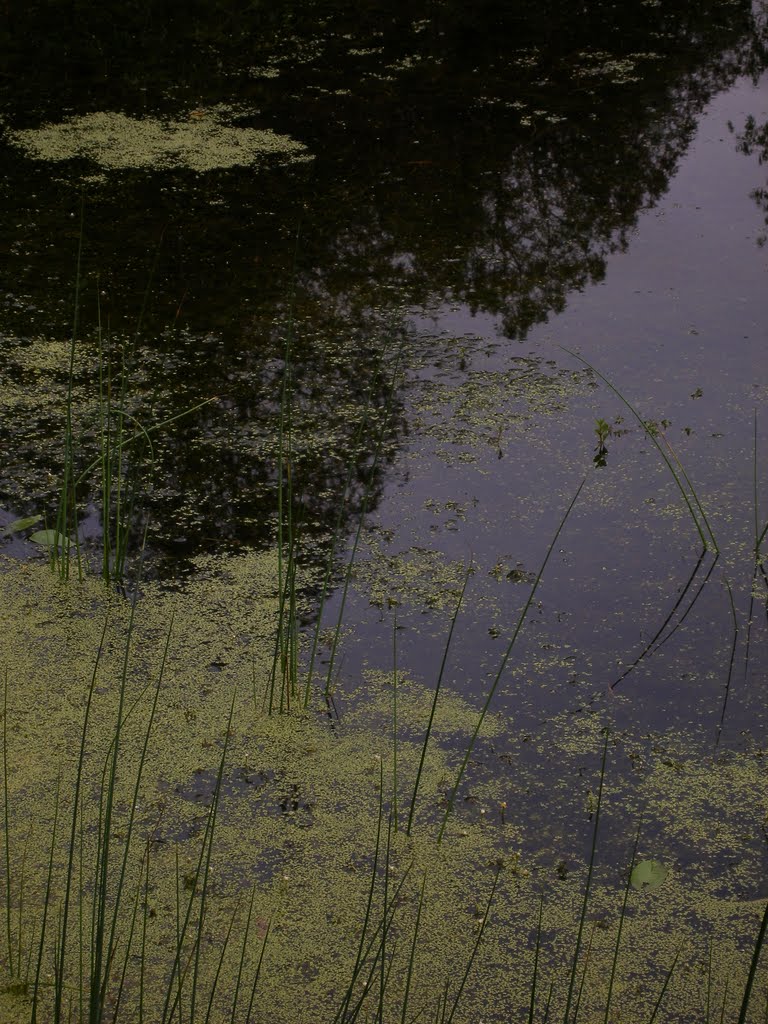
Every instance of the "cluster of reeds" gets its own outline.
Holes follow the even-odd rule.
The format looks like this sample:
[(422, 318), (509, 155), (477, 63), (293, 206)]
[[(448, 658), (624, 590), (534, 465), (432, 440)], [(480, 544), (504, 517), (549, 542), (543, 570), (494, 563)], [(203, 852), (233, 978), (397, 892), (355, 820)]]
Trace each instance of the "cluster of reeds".
[(61, 469), (55, 508), (10, 523), (2, 535), (24, 532), (41, 523), (43, 527), (28, 538), (47, 549), (53, 570), (66, 581), (74, 570), (81, 579), (88, 562), (80, 528), (83, 511), (83, 493), (86, 489), (101, 521), (100, 550), (97, 557), (98, 571), (107, 583), (121, 583), (125, 577), (131, 537), (142, 536), (140, 505), (156, 461), (154, 439), (157, 434), (216, 399), (212, 397), (157, 422), (145, 422), (132, 410), (131, 378), (155, 269), (151, 270), (133, 336), (116, 344), (102, 321), (99, 281), (95, 290), (96, 322), (96, 365), (94, 386), (98, 393), (95, 421), (78, 423), (74, 397), (78, 348), (83, 344), (80, 338), (80, 315), (83, 298), (83, 282), (84, 204), (81, 213), (75, 280), (73, 325), (69, 344), (64, 413)]
[[(136, 601), (134, 595), (123, 653), (117, 708), (111, 738), (96, 774), (88, 767), (104, 740), (93, 735), (92, 715), (102, 649), (96, 657), (86, 699), (79, 752), (73, 778), (58, 777), (42, 895), (25, 874), (26, 848), (19, 854), (11, 845), (12, 810), (9, 795), (7, 672), (4, 686), (3, 727), (5, 963), (9, 978), (5, 989), (18, 995), (20, 1011), (28, 1011), (30, 1022), (68, 1022), (220, 1020), (220, 1003), (227, 1005), (227, 1020), (250, 1020), (267, 936), (249, 980), (243, 975), (250, 956), (253, 890), (244, 920), (238, 903), (213, 961), (205, 948), (207, 899), (216, 825), (232, 712), (225, 732), (211, 804), (206, 815), (198, 855), (191, 871), (183, 869), (176, 854), (176, 933), (169, 963), (159, 963), (160, 952), (150, 948), (148, 937), (152, 915), (154, 841), (139, 813), (144, 774), (172, 631), (170, 625), (157, 678), (130, 700), (127, 687)], [(129, 719), (146, 713), (143, 741), (135, 773), (126, 780), (122, 734)], [(222, 994), (217, 988), (226, 956), (236, 959), (236, 983), (233, 990)], [(97, 783), (95, 806), (90, 790)], [(63, 812), (65, 802), (70, 808), (68, 819)], [(204, 958), (206, 985), (201, 983)]]
[[(159, 950), (151, 946), (155, 850), (139, 810), (142, 783), (172, 632), (169, 628), (157, 677), (137, 695), (129, 696), (127, 684), (135, 604), (127, 627), (114, 732), (95, 774), (87, 769), (95, 748), (91, 719), (99, 662), (97, 656), (87, 698), (74, 778), (60, 777), (56, 788), (45, 878), (31, 881), (25, 873), (25, 855), (11, 846), (12, 816), (19, 811), (9, 801), (8, 724), (8, 682), (6, 674), (3, 703), (4, 884), (5, 924), (2, 946), (8, 977), (5, 988), (14, 992), (29, 1021), (134, 1022), (246, 1022), (270, 1016), (259, 994), (259, 983), (268, 967), (271, 922), (254, 927), (255, 886), (242, 892), (215, 943), (210, 942), (207, 909), (217, 825), (234, 711), (233, 700), (224, 732), (210, 803), (203, 820), (196, 858), (183, 866), (175, 855), (175, 932), (169, 949)], [(434, 993), (431, 1009), (412, 1001), (423, 917), (430, 881), (427, 871), (416, 882), (413, 863), (399, 871), (393, 853), (395, 807), (380, 764), (378, 818), (370, 860), (368, 892), (356, 933), (356, 949), (347, 978), (339, 978), (339, 1000), (328, 1024), (396, 1021), (407, 1024), (422, 1018), (443, 1024), (467, 1018), (463, 1004), (487, 928), (493, 927), (492, 908), (502, 867), (496, 864), (468, 957)], [(589, 859), (570, 963), (546, 983), (543, 967), (542, 896), (532, 946), (528, 1023), (596, 1021), (584, 1016), (595, 926), (589, 914), (612, 735), (605, 729)], [(622, 937), (632, 889), (643, 885), (637, 853), (641, 830), (639, 826), (621, 900), (612, 954), (600, 969), (605, 999), (600, 1018), (606, 1024), (613, 1019), (615, 984), (623, 969)], [(737, 1022), (755, 1021), (755, 982), (768, 924), (768, 906), (752, 946)], [(125, 786), (122, 735), (127, 723), (144, 708), (142, 748), (135, 773)], [(631, 1018), (651, 1024), (663, 1019), (664, 999), (677, 969), (681, 945), (667, 967), (649, 1015)], [(723, 1024), (727, 992), (716, 1006), (711, 955), (707, 976), (706, 1024)], [(86, 789), (100, 778), (95, 809)], [(41, 904), (31, 895), (42, 880)]]

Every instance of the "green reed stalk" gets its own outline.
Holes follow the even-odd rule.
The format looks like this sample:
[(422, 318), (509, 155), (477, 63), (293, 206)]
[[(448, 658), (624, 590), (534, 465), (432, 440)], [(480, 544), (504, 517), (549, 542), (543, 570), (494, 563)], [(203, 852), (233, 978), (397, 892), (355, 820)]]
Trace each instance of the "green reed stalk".
[(383, 793), (384, 789), (383, 762), (380, 767), (379, 808), (376, 836), (376, 840), (369, 888), (365, 912), (350, 982), (332, 1024), (339, 1024), (346, 1019), (346, 1013), (350, 1003), (356, 983), (362, 969), (365, 958), (365, 943), (372, 912), (380, 852), (383, 816)]
[[(113, 818), (115, 811), (115, 792), (121, 749), (122, 731), (127, 717), (124, 713), (128, 681), (128, 669), (132, 647), (138, 591), (138, 580), (132, 597), (122, 661), (115, 730), (105, 762), (106, 794), (102, 782), (103, 815), (99, 825), (95, 870), (93, 939), (89, 994), (89, 1024), (101, 1024), (115, 947), (115, 932), (135, 810), (149, 733), (145, 737), (144, 748), (137, 775), (136, 788), (129, 817), (128, 835), (116, 895), (116, 902), (110, 928), (107, 921), (113, 827)], [(150, 720), (151, 729), (157, 698), (156, 694)], [(139, 566), (139, 580), (142, 574)]]
[(74, 533), (77, 556), (78, 573), (82, 576), (77, 518), (77, 500), (74, 479), (74, 433), (72, 412), (76, 342), (79, 326), (82, 255), (84, 231), (84, 199), (81, 204), (80, 224), (76, 265), (73, 326), (70, 344), (68, 381), (67, 385), (63, 474), (55, 522), (55, 530), (50, 549), (52, 565), (62, 579), (69, 579), (71, 551), (69, 537), (70, 526), (74, 525)]
[[(682, 625), (697, 603), (715, 569), (719, 556), (715, 556), (693, 595), (688, 600), (688, 594), (705, 559), (706, 549), (702, 548), (696, 563), (691, 571), (685, 584), (678, 588), (678, 595), (665, 618), (637, 656), (610, 685), (609, 689), (613, 690), (629, 676), (646, 657), (657, 652), (663, 645), (667, 643)], [(687, 601), (686, 607), (671, 627), (667, 629), (681, 607)]]
[[(182, 924), (180, 914), (180, 894), (178, 860), (177, 865), (177, 948), (168, 981), (162, 1016), (162, 1023), (172, 1020), (177, 1008), (181, 1014), (183, 982), (189, 969), (193, 969), (192, 978), (190, 1020), (194, 1020), (194, 1013), (199, 972), (199, 962), (203, 939), (211, 856), (223, 775), (234, 713), (236, 694), (233, 693), (232, 701), (213, 796), (189, 898)], [(197, 920), (196, 934), (193, 940), (193, 947), (187, 965), (182, 970), (183, 948), (189, 928), (197, 889), (201, 878), (203, 883)], [(174, 997), (174, 985), (178, 988)]]
[[(109, 610), (106, 612), (101, 638), (92, 670), (84, 715), (76, 773), (69, 841), (69, 850), (66, 869), (63, 904), (61, 916), (59, 947), (56, 971), (58, 977), (63, 981), (65, 969), (70, 904), (77, 830), (85, 760), (86, 744), (93, 700), (96, 688), (96, 681), (109, 623)], [(54, 1008), (54, 1019), (57, 1023), (62, 1020), (62, 984), (56, 988)]]
[(570, 1011), (578, 964), (584, 925), (586, 917), (596, 856), (597, 840), (605, 776), (608, 747), (610, 735), (609, 731), (606, 727), (604, 745), (601, 764), (600, 778), (588, 871), (578, 929), (576, 943), (573, 956), (567, 1000), (563, 1020), (564, 1024), (569, 1024)]
[(725, 1014), (728, 998), (728, 994), (730, 979), (726, 977), (724, 988), (723, 998), (721, 1007), (720, 1020), (720, 1024), (724, 1024), (725, 1020)]
[(368, 504), (372, 491), (374, 478), (383, 449), (385, 437), (390, 423), (395, 390), (403, 351), (402, 346), (398, 349), (394, 362), (388, 395), (384, 407), (384, 411), (377, 437), (371, 465), (369, 469), (369, 480), (363, 496), (359, 518), (351, 551), (346, 567), (339, 610), (330, 653), (324, 694), (326, 698), (330, 697), (334, 667), (338, 645), (341, 633), (345, 607), (355, 559), (367, 513)]
[(531, 989), (531, 996), (528, 1019), (528, 1024), (533, 1024), (534, 1020), (537, 986), (539, 958), (541, 946), (541, 936), (544, 901), (543, 891), (540, 897), (535, 947)]
[(452, 1008), (446, 1020), (446, 1024), (451, 1024), (458, 1008), (461, 999), (487, 925), (493, 900), (497, 886), (501, 868), (497, 867), (495, 871), (493, 882), (473, 948), (453, 1002)]
[[(124, 479), (125, 446), (121, 443), (125, 437), (128, 387), (128, 371), (126, 350), (124, 345), (121, 350), (120, 389), (117, 408), (115, 431), (117, 443), (116, 455), (117, 463), (115, 474), (115, 544), (114, 571), (119, 579), (122, 572), (127, 544), (124, 503), (127, 483)], [(111, 508), (104, 508), (103, 515), (111, 516)]]
[[(399, 904), (400, 895), (410, 874), (413, 865), (411, 863), (398, 884), (389, 902), (390, 909), (388, 915), (383, 917), (374, 930), (365, 950), (364, 963), (368, 963), (373, 953), (367, 976), (363, 981), (362, 992), (356, 1004), (348, 1016), (343, 1017), (345, 1024), (352, 1024), (358, 1017), (366, 1000), (375, 987), (374, 980), (377, 973), (382, 971), (380, 963), (388, 935), (392, 928)], [(384, 971), (384, 982), (386, 987), (389, 972)], [(393, 945), (393, 953), (396, 946), (396, 941)], [(388, 870), (389, 861), (387, 860), (386, 865)]]
[(612, 962), (605, 1008), (604, 1024), (609, 1024), (610, 1009), (615, 978), (618, 965), (621, 939), (631, 885), (631, 879), (635, 864), (641, 831), (642, 823), (637, 827), (630, 865), (624, 892)]
[(298, 625), (295, 618), (296, 596), (296, 553), (293, 520), (292, 413), (293, 390), (292, 343), (292, 321), (286, 338), (278, 435), (278, 484), (277, 535), (279, 611), (277, 632), (269, 690), (269, 715), (273, 712), (276, 701), (276, 685), (280, 687), (279, 702), (280, 710), (290, 710), (290, 702), (297, 684), (297, 667), (295, 659)]
[(424, 901), (427, 878), (427, 872), (425, 871), (423, 877), (419, 898), (413, 936), (407, 970), (406, 981), (401, 1013), (401, 1024), (407, 1024), (407, 1014), (409, 999), (417, 948), (422, 910)]
[(147, 940), (147, 925), (149, 914), (150, 872), (151, 850), (151, 837), (146, 839), (145, 854), (144, 892), (142, 925), (141, 946), (139, 962), (139, 984), (138, 1002), (139, 1024), (144, 1024), (145, 976)]
[[(304, 707), (309, 708), (314, 666), (319, 645), (325, 605), (330, 591), (338, 545), (342, 535), (344, 513), (350, 497), (355, 464), (354, 458), (350, 458), (345, 482), (341, 497), (329, 547), (317, 611), (316, 624), (313, 635), (306, 677), (304, 699)], [(357, 452), (369, 423), (367, 407), (352, 441), (352, 453)]]
[[(294, 331), (296, 290), (295, 283), (301, 232), (301, 222), (297, 225), (293, 259), (292, 285), (289, 298), (278, 431), (278, 506), (277, 539), (278, 555), (278, 590), (280, 601), (275, 652), (269, 686), (269, 715), (273, 711), (278, 668), (280, 672), (280, 710), (290, 710), (290, 702), (296, 691), (298, 676), (298, 636), (299, 626), (296, 614), (296, 550), (293, 524), (292, 433), (293, 381), (292, 346)], [(288, 620), (286, 625), (286, 603)], [(287, 507), (287, 524), (285, 518)]]
[(595, 923), (593, 922), (590, 929), (590, 933), (584, 960), (584, 965), (579, 985), (573, 1017), (574, 1024), (578, 1019), (579, 1011), (586, 981), (587, 974), (590, 964), (591, 951), (595, 932)]
[(560, 535), (579, 497), (587, 478), (584, 477), (561, 520), (547, 550), (527, 599), (521, 611), (511, 638), (496, 674), (486, 696), (483, 706), (461, 762), (457, 776), (448, 799), (446, 810), (438, 835), (438, 844), (442, 841), (448, 819), (453, 810), (457, 793), (465, 772), (482, 726), (509, 659), (537, 590), (546, 567)]
[[(395, 942), (387, 962), (387, 938), (391, 930), (399, 905), (400, 895), (413, 867), (411, 862), (390, 897), (389, 878), (391, 871), (392, 814), (388, 815), (387, 841), (382, 870), (384, 881), (384, 906), (381, 918), (373, 931), (369, 934), (381, 850), (383, 815), (383, 786), (384, 778), (383, 762), (380, 768), (380, 793), (376, 843), (365, 914), (350, 982), (332, 1024), (353, 1024), (357, 1019), (365, 1002), (375, 988), (374, 979), (379, 975), (379, 1016), (382, 1011), (382, 992), (386, 993), (391, 969), (394, 961)], [(362, 977), (362, 990), (353, 1006), (352, 1002), (355, 988)], [(368, 975), (363, 978), (364, 969)]]
[(78, 901), (77, 926), (78, 948), (79, 952), (78, 964), (79, 1018), (82, 1022), (85, 1018), (84, 1004), (86, 988), (86, 969), (85, 960), (86, 956), (85, 929), (85, 908), (82, 893), (86, 891), (87, 885), (84, 867), (85, 853), (85, 803), (84, 794), (81, 793), (79, 834), (78, 873), (79, 890), (81, 897)]
[(24, 902), (26, 873), (26, 861), (32, 825), (30, 825), (24, 845), (19, 875), (18, 915), (17, 954), (16, 962), (18, 966), (18, 974), (20, 983), (25, 990), (28, 988), (33, 950), (32, 939), (27, 949), (27, 960), (25, 969), (23, 973), (21, 967), (23, 958), (24, 942), (23, 924), (24, 920)]
[(230, 1020), (234, 1022), (237, 1017), (237, 1008), (246, 955), (248, 947), (248, 941), (251, 927), (252, 915), (256, 892), (256, 887), (254, 883), (251, 889), (251, 893), (245, 927), (243, 937), (241, 951), (230, 1016)]
[(546, 1002), (544, 1016), (542, 1024), (548, 1024), (554, 989), (554, 980), (550, 984)]
[(125, 945), (125, 952), (123, 958), (122, 968), (117, 986), (117, 991), (111, 1009), (113, 1021), (117, 1021), (119, 1017), (119, 1011), (125, 987), (125, 982), (130, 961), (139, 906), (142, 894), (142, 880), (145, 867), (142, 863), (139, 881), (137, 887), (131, 914), (129, 930)]
[(99, 470), (101, 482), (102, 524), (102, 575), (106, 582), (121, 581), (125, 574), (131, 523), (138, 492), (136, 479), (130, 487), (125, 478), (124, 459), (132, 447), (140, 448), (135, 463), (140, 463), (142, 447), (147, 447), (150, 469), (155, 465), (155, 450), (151, 437), (166, 427), (217, 400), (215, 396), (205, 400), (149, 426), (144, 426), (127, 408), (127, 365), (123, 352), (120, 389), (115, 407), (111, 360), (107, 356), (105, 372), (101, 332), (99, 334), (99, 454), (75, 479), (75, 488), (84, 482), (95, 469)]
[(407, 835), (411, 834), (419, 787), (424, 766), (427, 750), (430, 740), (444, 673), (456, 623), (460, 612), (469, 578), (473, 570), (471, 559), (466, 570), (461, 590), (453, 613), (445, 646), (443, 650), (442, 658), (432, 702), (427, 726), (422, 744), (420, 758), (410, 804), (408, 819), (406, 829)]
[[(131, 422), (134, 426), (134, 433), (129, 437), (124, 436), (119, 440), (115, 440), (113, 446), (115, 453), (129, 448), (138, 438), (147, 443), (153, 454), (154, 461), (154, 447), (151, 441), (153, 435), (169, 425), (193, 413), (218, 400), (218, 395), (203, 400), (181, 411), (147, 427), (143, 426), (138, 419), (126, 410), (123, 414), (125, 419)], [(102, 457), (100, 453), (93, 461), (89, 463), (76, 479), (75, 484), (80, 485), (94, 469), (99, 468), (102, 464)]]
[[(174, 982), (174, 971), (176, 971), (177, 988), (169, 1019), (172, 1020), (176, 1006), (182, 1006), (182, 975), (181, 962), (183, 945), (181, 899), (181, 876), (178, 847), (175, 850), (176, 912), (175, 916), (176, 936), (176, 954), (169, 981), (166, 999), (166, 1004), (173, 992)], [(163, 1023), (166, 1019), (166, 1011), (164, 1007)]]
[(195, 1009), (199, 972), (200, 957), (203, 941), (205, 917), (207, 906), (208, 887), (210, 879), (210, 865), (216, 821), (220, 799), (222, 780), (234, 714), (236, 694), (233, 693), (232, 701), (212, 803), (212, 809), (210, 819), (210, 831), (203, 875), (203, 881), (197, 925), (197, 933), (195, 937), (195, 953), (194, 970), (192, 978), (190, 1021), (195, 1021)]
[(745, 1024), (758, 964), (768, 928), (768, 904), (767, 902), (752, 954), (748, 976), (743, 995), (741, 1007), (738, 1020), (738, 1024)]
[[(106, 962), (111, 963), (117, 943), (117, 931), (122, 898), (128, 865), (144, 767), (147, 759), (150, 738), (152, 731), (169, 651), (174, 619), (172, 614), (166, 636), (160, 668), (154, 690), (154, 694), (149, 717), (144, 734), (143, 746), (139, 758), (125, 830), (123, 855), (117, 876), (111, 924), (107, 941), (107, 951)], [(148, 686), (142, 692), (123, 720), (122, 730), (128, 718), (139, 706), (143, 706)], [(109, 972), (105, 970), (98, 1002), (103, 1006), (106, 1001)], [(124, 664), (124, 673), (128, 667)]]
[(667, 973), (661, 990), (654, 1008), (649, 1024), (654, 1024), (664, 996), (675, 969), (679, 956), (682, 950), (681, 945), (676, 952), (674, 959)]
[(238, 899), (230, 921), (222, 947), (218, 963), (212, 983), (205, 1018), (206, 1024), (209, 1024), (210, 1020), (217, 988), (226, 953), (228, 948), (234, 925), (240, 906), (240, 900)]
[(97, 329), (99, 384), (99, 423), (102, 519), (102, 576), (106, 583), (111, 579), (110, 565), (111, 537), (112, 474), (111, 457), (112, 440), (111, 435), (111, 420), (112, 382), (111, 363), (107, 363), (105, 382), (103, 336), (101, 313), (100, 290), (97, 280)]
[[(381, 931), (381, 941), (377, 954), (379, 958), (380, 967), (379, 1000), (377, 1024), (383, 1024), (385, 992), (387, 987), (388, 973), (385, 969), (387, 964), (386, 957), (386, 945), (388, 929), (384, 926)], [(387, 844), (384, 869), (383, 904), (383, 911), (382, 920), (386, 923), (389, 907), (390, 860), (393, 823), (393, 816), (390, 810), (388, 822)]]
[(393, 743), (393, 782), (392, 815), (394, 822), (394, 831), (398, 832), (398, 718), (397, 697), (398, 675), (397, 646), (397, 611), (395, 606), (393, 612), (393, 717), (392, 721)]
[[(60, 776), (57, 780), (54, 801), (54, 813), (48, 869), (44, 900), (43, 913), (34, 982), (34, 990), (30, 1024), (37, 1024), (37, 1014), (39, 1006), (40, 981), (45, 950), (48, 917), (51, 905), (52, 896), (54, 863), (57, 833), (60, 790)], [(56, 990), (60, 987), (57, 983)]]
[(9, 803), (7, 746), (8, 684), (8, 670), (6, 666), (4, 674), (2, 739), (3, 743), (3, 782), (4, 804), (4, 837), (6, 908), (6, 936), (9, 964), (9, 972), (12, 978), (15, 974), (14, 965), (14, 954), (12, 936), (12, 883), (10, 845), (10, 826)]
[(250, 1022), (252, 1019), (252, 1012), (259, 979), (261, 974), (264, 958), (272, 924), (271, 918), (267, 926), (262, 943), (259, 958), (252, 985), (246, 1021)]

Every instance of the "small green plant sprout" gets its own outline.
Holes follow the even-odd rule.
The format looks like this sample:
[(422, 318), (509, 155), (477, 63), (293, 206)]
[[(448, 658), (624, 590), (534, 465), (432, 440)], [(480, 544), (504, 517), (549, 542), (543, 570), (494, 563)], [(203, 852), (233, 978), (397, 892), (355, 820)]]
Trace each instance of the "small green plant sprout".
[(600, 467), (605, 467), (608, 450), (605, 443), (609, 437), (613, 435), (613, 427), (604, 419), (601, 417), (595, 419), (595, 427), (594, 431), (598, 441), (595, 451), (595, 455), (593, 459), (594, 465)]

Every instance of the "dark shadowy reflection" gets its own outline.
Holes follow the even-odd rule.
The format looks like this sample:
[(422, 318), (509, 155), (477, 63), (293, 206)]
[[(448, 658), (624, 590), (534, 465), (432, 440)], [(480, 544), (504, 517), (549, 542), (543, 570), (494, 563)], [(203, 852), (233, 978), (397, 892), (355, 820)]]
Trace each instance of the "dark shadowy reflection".
[[(395, 393), (386, 453), (372, 482), (369, 418), (377, 422), (387, 401), (392, 352), (409, 346), (403, 311), (453, 301), (501, 318), (508, 338), (523, 339), (531, 326), (564, 309), (570, 293), (601, 280), (609, 253), (624, 248), (639, 213), (662, 196), (708, 99), (742, 73), (758, 73), (766, 57), (747, 2), (589, 4), (586, 11), (569, 3), (280, 3), (241, 5), (226, 3), (93, 5), (71, 2), (15, 5), (0, 30), (4, 74), (14, 87), (2, 113), (14, 130), (103, 108), (177, 119), (225, 101), (241, 126), (268, 127), (302, 141), (315, 157), (310, 164), (208, 171), (110, 171), (104, 181), (87, 181), (97, 168), (83, 160), (38, 164), (7, 144), (0, 206), (15, 232), (4, 255), (7, 274), (1, 317), (4, 353), (70, 335), (82, 196), (85, 202), (79, 337), (84, 348), (83, 396), (95, 378), (96, 323), (115, 354), (129, 348), (132, 412), (154, 423), (215, 396), (214, 401), (158, 438), (152, 486), (145, 498), (154, 547), (171, 558), (224, 544), (264, 542), (275, 530), (276, 432), (285, 346), (291, 340), (296, 378), (293, 484), (313, 536), (326, 535), (350, 466), (354, 477), (349, 515), (359, 506), (354, 497), (371, 487), (374, 505), (387, 465), (407, 427)], [(51, 503), (62, 419), (56, 403), (41, 398), (24, 409), (25, 422), (3, 415), (0, 442), (12, 454), (0, 471), (0, 500), (22, 513)], [(28, 387), (30, 370), (9, 357), (4, 373), (17, 387)], [(83, 415), (87, 449), (94, 413)]]
[[(760, 125), (752, 115), (747, 117), (742, 131), (736, 134), (737, 143), (740, 151), (746, 155), (757, 154), (761, 164), (768, 163), (768, 121)], [(768, 186), (755, 189), (750, 194), (764, 215), (764, 223), (768, 228)], [(768, 240), (768, 234), (762, 233), (757, 240), (759, 246), (764, 246)], [(730, 129), (735, 131), (734, 126), (729, 125)]]

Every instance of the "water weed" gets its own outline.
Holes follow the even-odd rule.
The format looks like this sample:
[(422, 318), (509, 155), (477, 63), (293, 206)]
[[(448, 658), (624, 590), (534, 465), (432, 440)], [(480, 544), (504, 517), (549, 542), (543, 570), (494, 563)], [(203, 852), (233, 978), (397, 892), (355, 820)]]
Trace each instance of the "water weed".
[[(43, 622), (72, 621), (73, 608), (106, 603), (86, 676), (72, 672), (72, 705), (59, 765), (15, 765), (21, 695), (29, 678), (44, 676), (29, 659), (45, 659), (45, 650), (28, 650), (4, 676), (3, 737), (3, 953), (9, 979), (1, 996), (17, 999), (12, 1020), (248, 1021), (255, 1013), (288, 1023), (303, 1019), (456, 1023), (480, 1011), (492, 1019), (562, 1020), (563, 1024), (618, 1019), (632, 997), (635, 1022), (678, 1017), (691, 971), (704, 969), (692, 944), (699, 898), (668, 870), (662, 885), (652, 885), (642, 872), (657, 860), (667, 866), (667, 851), (638, 859), (640, 829), (630, 855), (616, 838), (640, 804), (608, 792), (608, 751), (631, 743), (612, 722), (609, 708), (597, 707), (590, 743), (605, 729), (596, 798), (589, 795), (592, 835), (587, 857), (555, 881), (524, 852), (515, 801), (481, 767), (493, 746), (481, 744), (491, 705), (520, 648), (519, 637), (584, 486), (583, 480), (561, 517), (477, 708), (447, 735), (438, 725), (452, 698), (445, 684), (474, 560), (466, 563), (433, 688), (424, 687), (419, 717), (413, 717), (402, 644), (402, 610), (393, 602), (385, 718), (331, 722), (305, 706), (312, 690), (301, 684), (300, 522), (295, 482), (289, 383), (284, 385), (280, 540), (261, 579), (244, 556), (210, 570), (232, 581), (232, 594), (216, 592), (212, 606), (196, 605), (194, 584), (171, 604), (150, 587), (133, 586), (130, 601), (74, 580), (48, 598), (57, 613), (41, 612)], [(747, 952), (730, 948), (730, 989), (723, 991), (709, 969), (706, 1016), (721, 999), (724, 1019), (752, 1020), (762, 995), (766, 920), (757, 928), (754, 906), (719, 921), (730, 947), (739, 945), (724, 921), (754, 923), (757, 935)], [(34, 803), (49, 838), (27, 858), (20, 840), (19, 807), (47, 784), (47, 801)], [(692, 612), (691, 604), (674, 606), (648, 653), (667, 643)], [(555, 749), (564, 778), (588, 770), (568, 749)], [(641, 755), (670, 771), (664, 737)], [(342, 612), (337, 619), (328, 660), (340, 659)], [(650, 964), (637, 995), (634, 949)], [(344, 564), (325, 578), (347, 580), (356, 539)], [(255, 680), (268, 697), (262, 714), (253, 700)], [(141, 623), (156, 601), (164, 615)], [(618, 849), (602, 843), (605, 820)], [(738, 634), (735, 597), (731, 594), (733, 636)], [(675, 921), (671, 949), (663, 921)], [(520, 790), (533, 784), (530, 772), (520, 775)], [(661, 807), (652, 803), (659, 842)], [(685, 785), (684, 767), (674, 761), (676, 777)], [(209, 623), (211, 606), (227, 617)], [(649, 768), (642, 797), (650, 802)]]

